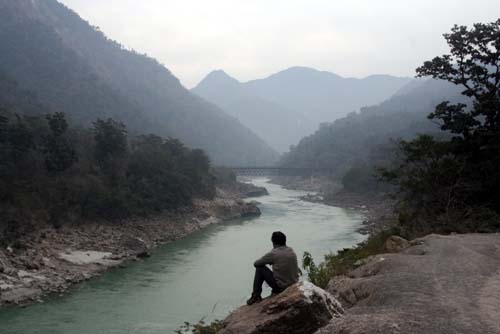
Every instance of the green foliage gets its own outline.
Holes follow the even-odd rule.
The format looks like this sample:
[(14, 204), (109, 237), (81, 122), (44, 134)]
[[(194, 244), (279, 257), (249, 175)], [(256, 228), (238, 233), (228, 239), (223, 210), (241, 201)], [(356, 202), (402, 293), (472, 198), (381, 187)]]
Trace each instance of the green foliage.
[(440, 122), (442, 130), (449, 132), (453, 137), (449, 140), (440, 141), (428, 136), (420, 136), (412, 141), (402, 141), (400, 146), (402, 155), (400, 164), (383, 172), (385, 179), (394, 181), (399, 187), (402, 198), (400, 210), (400, 224), (417, 235), (432, 232), (478, 232), (499, 230), (500, 226), (497, 218), (500, 210), (500, 120), (500, 38), (500, 20), (486, 24), (476, 24), (470, 29), (464, 26), (455, 26), (449, 34), (444, 34), (450, 48), (450, 54), (435, 58), (416, 70), (419, 76), (430, 76), (434, 78), (448, 81), (465, 89), (462, 94), (471, 99), (465, 103), (450, 104), (449, 100), (439, 104), (429, 118)]
[(353, 248), (348, 248), (341, 250), (336, 254), (331, 254), (325, 255), (324, 261), (317, 265), (313, 261), (311, 254), (305, 252), (303, 256), (303, 267), (308, 274), (309, 280), (314, 284), (320, 287), (325, 288), (332, 277), (345, 274), (356, 267), (360, 261), (370, 256), (379, 254), (384, 252), (384, 246), (385, 242), (389, 236), (402, 234), (399, 228), (390, 228), (372, 236), (364, 242)]
[(324, 288), (326, 287), (328, 283), (332, 276), (331, 276), (326, 267), (325, 262), (320, 263), (319, 266), (315, 264), (314, 260), (309, 252), (304, 252), (302, 262), (302, 267), (306, 272), (310, 281), (317, 286)]
[(127, 132), (123, 123), (122, 123), (109, 118), (105, 121), (100, 119), (93, 123), (93, 128), (95, 144), (95, 159), (101, 169), (109, 178), (111, 182), (115, 184), (120, 176), (123, 176), (123, 166), (127, 153)]
[(202, 151), (189, 149), (177, 140), (167, 139), (152, 135), (127, 138), (125, 126), (111, 119), (95, 121), (93, 129), (69, 128), (63, 113), (56, 113), (45, 117), (21, 116), (3, 111), (0, 116), (0, 219), (5, 222), (10, 221), (27, 222), (30, 216), (36, 216), (39, 221), (48, 221), (57, 226), (74, 218), (100, 218), (111, 219), (124, 218), (136, 215), (147, 215), (190, 205), (193, 197), (210, 197), (214, 195), (215, 189), (209, 160)]
[(433, 59), (417, 69), (418, 76), (427, 76), (448, 81), (465, 89), (462, 94), (472, 99), (472, 108), (468, 108), (465, 103), (451, 104), (447, 101), (440, 104), (428, 118), (441, 120), (441, 129), (459, 135), (467, 141), (473, 135), (488, 132), (498, 132), (500, 128), (500, 73), (498, 69), (500, 65), (500, 18), (497, 21), (485, 24), (477, 22), (470, 30), (465, 26), (454, 26), (449, 33), (444, 36), (450, 48), (450, 53)]
[(201, 334), (215, 334), (219, 332), (222, 328), (222, 321), (218, 320), (215, 320), (209, 324), (207, 324), (202, 320), (195, 324), (191, 324), (187, 322), (174, 332), (180, 334), (184, 333)]
[(56, 113), (53, 115), (48, 115), (47, 120), (51, 131), (49, 135), (45, 136), (45, 140), (44, 144), (46, 157), (45, 161), (46, 167), (49, 172), (62, 172), (70, 168), (77, 160), (74, 148), (65, 135), (68, 127), (64, 113)]
[(214, 173), (216, 183), (220, 185), (230, 186), (235, 185), (237, 181), (237, 177), (236, 175), (231, 169), (223, 167), (213, 168), (213, 175)]
[(350, 168), (343, 176), (341, 181), (344, 188), (345, 189), (351, 192), (357, 193), (376, 192), (381, 191), (385, 188), (387, 188), (379, 179), (376, 174), (376, 171), (374, 166), (367, 164), (361, 163)]

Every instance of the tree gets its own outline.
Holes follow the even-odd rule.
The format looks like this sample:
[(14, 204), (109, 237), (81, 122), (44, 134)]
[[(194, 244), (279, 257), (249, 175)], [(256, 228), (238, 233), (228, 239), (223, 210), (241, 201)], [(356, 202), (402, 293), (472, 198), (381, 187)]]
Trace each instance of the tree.
[(105, 121), (100, 119), (93, 123), (94, 138), (96, 143), (95, 146), (95, 158), (99, 166), (104, 173), (109, 176), (112, 183), (116, 183), (120, 175), (120, 171), (124, 172), (123, 165), (123, 161), (127, 154), (127, 132), (123, 123), (122, 123), (109, 118)]
[(464, 104), (452, 104), (448, 101), (443, 102), (437, 106), (435, 111), (429, 115), (429, 119), (437, 119), (442, 122), (441, 129), (460, 135), (465, 139), (469, 139), (476, 134), (488, 132), (496, 132), (500, 130), (500, 19), (495, 22), (485, 24), (481, 23), (474, 24), (473, 28), (469, 29), (465, 26), (454, 26), (449, 34), (443, 34), (450, 48), (450, 53), (425, 62), (417, 71), (418, 77), (429, 76), (436, 79), (445, 80), (465, 88), (463, 94), (473, 99), (471, 107)]
[(471, 104), (451, 104), (446, 100), (437, 106), (435, 111), (428, 116), (432, 119), (440, 120), (442, 130), (449, 131), (454, 134), (452, 151), (465, 159), (465, 173), (475, 186), (470, 197), (474, 205), (486, 205), (500, 212), (500, 173), (498, 167), (500, 163), (500, 19), (494, 22), (485, 24), (477, 22), (470, 30), (465, 26), (454, 26), (449, 34), (443, 35), (450, 47), (450, 53), (426, 62), (416, 70), (419, 76), (430, 76), (437, 79), (445, 80), (464, 87), (462, 94), (471, 98)]
[(470, 29), (464, 26), (454, 26), (449, 33), (444, 36), (450, 48), (450, 53), (433, 59), (417, 69), (418, 77), (429, 76), (435, 79), (445, 80), (464, 88), (462, 94), (470, 98), (470, 103), (451, 104), (448, 100), (440, 103), (429, 117), (439, 122), (442, 130), (452, 133), (451, 140), (439, 141), (429, 136), (421, 136), (410, 142), (401, 141), (401, 161), (395, 168), (383, 171), (383, 175), (388, 179), (395, 180), (401, 191), (404, 210), (400, 210), (401, 220), (410, 224), (413, 230), (419, 230), (427, 232), (474, 231), (490, 231), (499, 228), (498, 217), (500, 210), (500, 142), (500, 20), (488, 24), (477, 23)]
[(76, 153), (72, 145), (66, 136), (65, 136), (68, 126), (64, 113), (59, 112), (52, 115), (47, 115), (46, 118), (49, 124), (50, 134), (44, 137), (44, 144), (45, 148), (44, 151), (46, 155), (45, 161), (46, 167), (49, 172), (59, 173), (64, 171), (71, 167), (77, 160)]

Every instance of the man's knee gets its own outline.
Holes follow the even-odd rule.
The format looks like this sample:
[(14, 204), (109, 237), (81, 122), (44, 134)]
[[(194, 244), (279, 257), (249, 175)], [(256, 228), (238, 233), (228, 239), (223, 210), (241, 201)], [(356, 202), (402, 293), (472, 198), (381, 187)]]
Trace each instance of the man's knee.
[(257, 267), (255, 268), (256, 272), (260, 274), (265, 273), (267, 268), (264, 266), (260, 266), (262, 267)]

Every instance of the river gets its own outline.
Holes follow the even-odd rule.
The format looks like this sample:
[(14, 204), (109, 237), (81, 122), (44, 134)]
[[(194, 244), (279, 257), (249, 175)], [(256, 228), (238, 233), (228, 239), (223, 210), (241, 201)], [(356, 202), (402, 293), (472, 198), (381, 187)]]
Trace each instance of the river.
[(270, 236), (273, 231), (282, 230), (287, 236), (289, 245), (294, 248), (300, 259), (304, 251), (309, 251), (317, 261), (321, 261), (323, 255), (356, 244), (365, 238), (355, 231), (361, 226), (363, 216), (357, 212), (299, 200), (305, 192), (288, 190), (276, 185), (267, 183), (267, 179), (257, 178), (252, 180), (254, 184), (266, 187), (271, 195), (258, 198), (262, 212), (261, 218), (234, 221), (209, 227), (186, 238), (156, 249), (151, 257), (144, 261), (133, 263), (125, 268), (112, 270), (97, 278), (74, 287), (65, 296), (49, 298), (43, 303), (23, 308), (11, 308), (0, 310), (0, 334), (122, 334), (126, 333), (159, 334), (171, 333), (185, 321), (196, 322), (201, 319), (224, 318), (230, 310), (244, 303), (250, 294), (253, 277), (253, 261), (271, 249)]

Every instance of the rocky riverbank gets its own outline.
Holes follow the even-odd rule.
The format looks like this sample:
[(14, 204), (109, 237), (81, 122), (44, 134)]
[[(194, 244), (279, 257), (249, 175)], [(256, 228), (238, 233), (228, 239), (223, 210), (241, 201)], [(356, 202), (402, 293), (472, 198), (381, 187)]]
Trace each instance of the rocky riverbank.
[[(24, 305), (34, 302), (42, 302), (43, 296), (54, 293), (62, 294), (73, 284), (89, 279), (113, 267), (122, 266), (128, 261), (133, 261), (149, 256), (149, 251), (158, 246), (184, 237), (209, 225), (236, 218), (258, 216), (261, 212), (254, 203), (245, 203), (237, 191), (217, 189), (217, 197), (212, 200), (195, 200), (192, 206), (175, 212), (148, 218), (134, 219), (116, 222), (86, 222), (67, 224), (58, 229), (48, 226), (31, 230), (26, 228), (12, 246), (0, 250), (0, 306), (11, 305)], [(262, 189), (254, 189), (249, 186), (243, 186), (247, 191), (242, 194), (247, 198), (250, 191), (255, 195), (263, 193)]]
[(359, 233), (363, 234), (372, 235), (393, 224), (396, 218), (393, 211), (394, 203), (394, 199), (383, 193), (356, 193), (345, 191), (339, 183), (327, 177), (306, 178), (298, 177), (276, 177), (271, 180), (272, 183), (278, 184), (286, 188), (305, 191), (310, 193), (302, 197), (303, 200), (329, 205), (342, 208), (356, 210), (363, 213), (366, 218), (363, 222), (363, 227), (359, 228)]

